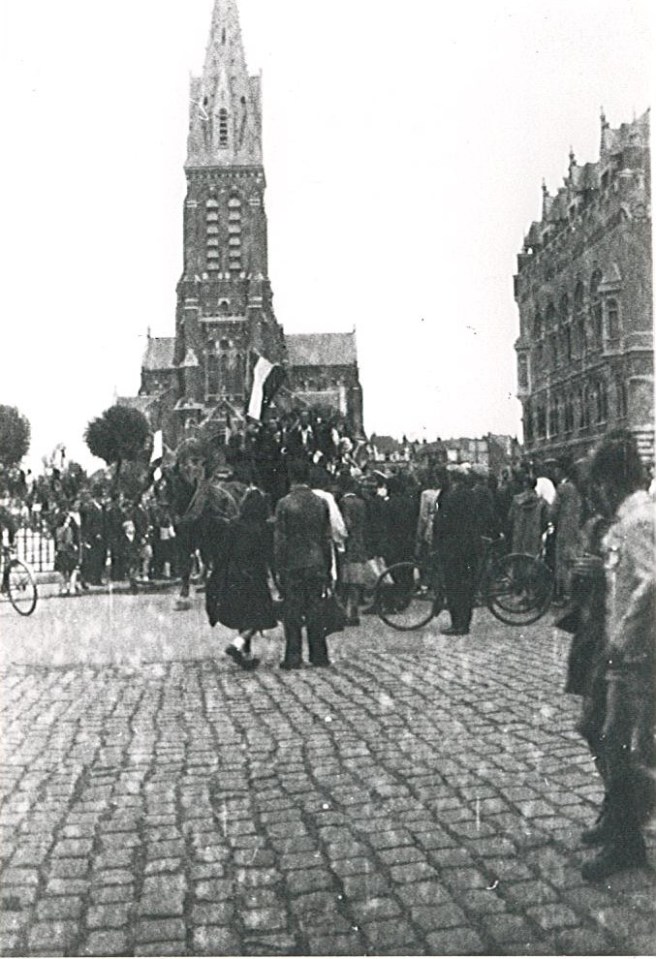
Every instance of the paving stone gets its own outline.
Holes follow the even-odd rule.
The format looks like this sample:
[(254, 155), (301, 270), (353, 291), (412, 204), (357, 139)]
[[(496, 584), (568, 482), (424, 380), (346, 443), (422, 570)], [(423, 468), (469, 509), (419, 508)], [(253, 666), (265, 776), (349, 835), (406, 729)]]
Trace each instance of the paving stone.
[(77, 939), (78, 933), (78, 922), (69, 920), (61, 921), (43, 921), (35, 923), (30, 929), (28, 938), (29, 950), (48, 949), (48, 955), (52, 954), (49, 950), (56, 949), (69, 950)]
[(194, 906), (191, 911), (191, 924), (194, 926), (221, 926), (228, 925), (233, 918), (235, 910), (233, 905), (228, 901), (213, 903), (206, 903)]
[(339, 936), (310, 936), (309, 941), (311, 955), (328, 956), (353, 956), (362, 955), (363, 951), (360, 939), (356, 934), (348, 934)]
[(290, 894), (325, 890), (333, 888), (335, 884), (335, 878), (326, 869), (312, 869), (298, 870), (288, 873), (285, 879), (286, 886)]
[(526, 937), (528, 942), (532, 933), (531, 927), (521, 915), (505, 914), (488, 915), (483, 917), (482, 923), (490, 936), (501, 946), (506, 942), (516, 942)]
[(384, 896), (390, 892), (391, 888), (390, 883), (380, 873), (370, 873), (344, 877), (342, 883), (346, 899), (353, 900), (367, 899), (380, 896)]
[(62, 919), (78, 919), (82, 911), (82, 898), (78, 896), (57, 896), (55, 897), (50, 897), (40, 900), (37, 907), (37, 915), (39, 920)]
[(34, 903), (37, 897), (37, 887), (33, 886), (16, 886), (8, 887), (3, 884), (0, 899), (0, 915), (3, 911), (24, 910)]
[[(609, 937), (597, 929), (579, 927), (566, 929), (558, 933), (556, 940), (562, 955), (592, 955), (617, 954), (617, 949), (611, 942)], [(654, 948), (653, 935), (645, 945), (649, 945), (646, 951), (642, 947), (631, 951), (635, 955), (648, 955)]]
[(168, 956), (176, 957), (188, 955), (185, 940), (162, 941), (136, 945), (134, 953), (135, 956), (151, 956), (155, 957)]
[(354, 902), (351, 907), (351, 911), (358, 923), (362, 924), (373, 921), (399, 916), (402, 911), (401, 907), (397, 901), (389, 897), (375, 897), (359, 902)]
[(108, 886), (91, 889), (91, 901), (96, 904), (115, 903), (133, 903), (135, 897), (134, 888), (131, 884), (122, 885)]
[(161, 942), (184, 939), (185, 935), (185, 922), (181, 919), (159, 919), (145, 920), (141, 919), (136, 923), (135, 932), (135, 937), (138, 942), (142, 943)]
[(138, 906), (138, 910), (141, 915), (154, 916), (173, 916), (182, 915), (186, 890), (186, 882), (183, 875), (167, 876), (150, 876), (144, 879), (141, 897)]
[(575, 925), (579, 922), (577, 915), (569, 908), (559, 903), (550, 903), (527, 909), (527, 913), (533, 920), (538, 925), (544, 930), (549, 931)]
[(128, 937), (125, 932), (116, 931), (98, 931), (90, 933), (82, 945), (80, 955), (101, 956), (125, 955), (128, 951)]
[(413, 907), (411, 910), (412, 921), (423, 930), (430, 931), (466, 925), (467, 919), (461, 908), (454, 904)]
[(427, 937), (427, 943), (431, 955), (439, 956), (454, 955), (464, 956), (482, 954), (489, 954), (479, 935), (474, 931), (465, 927), (430, 933)]
[(387, 949), (395, 950), (397, 954), (403, 954), (415, 940), (415, 935), (412, 928), (408, 922), (402, 919), (387, 919), (363, 924), (360, 930), (372, 949), (378, 954)]
[(407, 864), (391, 867), (390, 872), (391, 877), (394, 882), (402, 884), (419, 882), (436, 877), (436, 870), (426, 862), (413, 862)]
[(131, 903), (114, 903), (89, 908), (87, 915), (87, 924), (90, 929), (106, 929), (123, 927), (127, 925), (132, 909)]
[(285, 913), (278, 909), (266, 908), (255, 908), (243, 912), (241, 916), (241, 920), (246, 931), (251, 933), (257, 931), (276, 930), (286, 928), (287, 924), (287, 919)]

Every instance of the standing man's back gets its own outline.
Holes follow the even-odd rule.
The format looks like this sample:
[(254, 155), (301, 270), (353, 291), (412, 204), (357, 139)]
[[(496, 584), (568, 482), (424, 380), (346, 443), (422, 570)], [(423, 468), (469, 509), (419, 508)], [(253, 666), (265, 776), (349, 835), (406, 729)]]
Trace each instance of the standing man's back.
[(276, 573), (284, 600), (283, 614), (286, 642), (286, 649), (281, 669), (299, 669), (302, 663), (302, 627), (304, 622), (307, 630), (310, 663), (315, 666), (329, 666), (324, 628), (321, 613), (321, 598), (329, 580), (331, 564), (331, 531), (328, 506), (308, 486), (308, 463), (303, 460), (289, 462), (290, 493), (279, 501), (276, 509), (274, 545)]

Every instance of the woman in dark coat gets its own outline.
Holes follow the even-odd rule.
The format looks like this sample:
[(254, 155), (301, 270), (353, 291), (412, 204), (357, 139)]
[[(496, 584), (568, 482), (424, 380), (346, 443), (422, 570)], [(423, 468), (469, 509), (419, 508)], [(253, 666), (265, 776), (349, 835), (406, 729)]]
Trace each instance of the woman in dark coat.
[(256, 632), (275, 628), (277, 621), (268, 585), (268, 575), (273, 563), (273, 540), (271, 528), (268, 522), (268, 504), (266, 496), (258, 489), (253, 488), (247, 494), (241, 505), (239, 517), (227, 524), (221, 543), (220, 554), (215, 557), (206, 593), (206, 608), (211, 626), (217, 623), (239, 631), (225, 652), (244, 669), (255, 669), (259, 661), (251, 655), (251, 641)]

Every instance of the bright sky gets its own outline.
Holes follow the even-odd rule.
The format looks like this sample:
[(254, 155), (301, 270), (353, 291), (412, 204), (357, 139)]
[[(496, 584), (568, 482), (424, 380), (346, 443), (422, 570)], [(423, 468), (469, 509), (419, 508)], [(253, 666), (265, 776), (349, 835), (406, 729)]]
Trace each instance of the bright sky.
[[(248, 68), (263, 71), (265, 155), (270, 264), (277, 317), (289, 333), (357, 329), (368, 432), (448, 437), (520, 430), (513, 345), (519, 327), (511, 281), (524, 234), (540, 210), (542, 177), (554, 191), (566, 173), (570, 144), (581, 163), (598, 158), (600, 105), (614, 127), (651, 105), (654, 5), (650, 0), (403, 0), (240, 0)], [(174, 335), (175, 286), (180, 276), (189, 72), (201, 70), (214, 0), (2, 0), (0, 7), (3, 137), (0, 183), (3, 233), (2, 364), (0, 402), (16, 404), (33, 422), (32, 461), (65, 441), (72, 457), (89, 464), (82, 437), (85, 424), (121, 394), (137, 393), (145, 333)]]

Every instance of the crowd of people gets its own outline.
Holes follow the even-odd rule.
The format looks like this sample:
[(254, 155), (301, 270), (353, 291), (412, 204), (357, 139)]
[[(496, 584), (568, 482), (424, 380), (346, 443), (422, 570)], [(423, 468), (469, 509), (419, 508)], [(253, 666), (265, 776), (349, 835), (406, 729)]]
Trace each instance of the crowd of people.
[(172, 465), (152, 470), (121, 490), (76, 471), (52, 471), (46, 482), (29, 482), (15, 472), (3, 476), (0, 524), (11, 539), (16, 529), (16, 508), (46, 517), (56, 542), (56, 567), (62, 574), (63, 590), (72, 593), (107, 579), (126, 580), (136, 589), (150, 578), (177, 578), (181, 583), (176, 609), (189, 609), (192, 566), (199, 555), (205, 568), (205, 604), (210, 625), (220, 623), (234, 633), (225, 650), (240, 669), (254, 670), (260, 662), (253, 648), (256, 635), (283, 623), (285, 649), (280, 668), (295, 671), (303, 666), (303, 629), (311, 667), (329, 667), (327, 612), (338, 599), (345, 627), (358, 625), (361, 616), (375, 611), (372, 591), (383, 570), (397, 563), (416, 561), (439, 569), (451, 622), (441, 632), (457, 637), (469, 634), (476, 600), (476, 581), (486, 539), (504, 538), (507, 550), (542, 557), (554, 572), (558, 628), (572, 634), (565, 691), (582, 697), (580, 728), (606, 787), (598, 823), (583, 834), (583, 842), (601, 849), (584, 867), (584, 877), (594, 880), (647, 860), (642, 828), (654, 805), (656, 682), (656, 574), (654, 493), (631, 434), (619, 430), (608, 435), (590, 458), (578, 464), (565, 460), (528, 463), (495, 477), (477, 464), (428, 464), (417, 470), (404, 465), (383, 474), (359, 455), (354, 443), (330, 424), (303, 413), (289, 426), (255, 426), (230, 443), (227, 457), (217, 464), (216, 450), (199, 438), (183, 441)]

